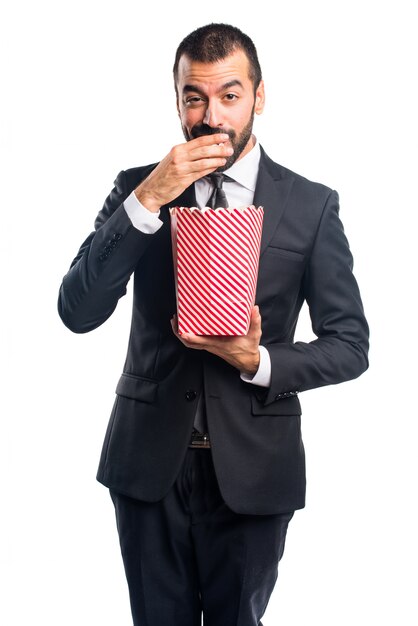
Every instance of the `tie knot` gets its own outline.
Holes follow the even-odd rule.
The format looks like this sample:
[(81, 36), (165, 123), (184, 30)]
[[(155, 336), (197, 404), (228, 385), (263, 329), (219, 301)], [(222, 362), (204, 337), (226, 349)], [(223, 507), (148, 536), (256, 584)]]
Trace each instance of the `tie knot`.
[(216, 208), (221, 207), (228, 208), (228, 201), (226, 197), (225, 193), (222, 187), (223, 182), (229, 180), (233, 180), (227, 176), (220, 172), (214, 172), (208, 176), (213, 186), (213, 191), (208, 201), (208, 206), (212, 208)]
[(214, 172), (209, 175), (209, 178), (216, 189), (222, 189), (222, 187), (225, 177), (223, 173), (218, 172)]

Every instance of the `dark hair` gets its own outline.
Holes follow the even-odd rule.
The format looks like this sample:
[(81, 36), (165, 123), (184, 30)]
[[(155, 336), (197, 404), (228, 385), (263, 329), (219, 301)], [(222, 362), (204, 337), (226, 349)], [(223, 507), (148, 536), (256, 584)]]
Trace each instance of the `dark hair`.
[(177, 49), (173, 69), (175, 86), (177, 94), (178, 67), (180, 59), (182, 55), (186, 55), (190, 60), (206, 63), (213, 63), (224, 59), (237, 50), (240, 49), (244, 51), (249, 61), (249, 77), (253, 83), (255, 92), (262, 78), (261, 70), (256, 49), (253, 42), (249, 37), (236, 27), (226, 24), (219, 24), (213, 23), (197, 29), (184, 38)]

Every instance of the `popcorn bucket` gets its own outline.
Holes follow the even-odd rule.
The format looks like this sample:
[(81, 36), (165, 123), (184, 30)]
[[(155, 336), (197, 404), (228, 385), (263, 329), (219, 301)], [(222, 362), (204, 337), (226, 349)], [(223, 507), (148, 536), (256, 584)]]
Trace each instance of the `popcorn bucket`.
[(257, 280), (260, 244), (264, 211), (262, 207), (249, 206), (240, 208), (204, 208), (172, 207), (170, 211), (177, 300), (178, 329), (180, 333), (192, 333), (198, 335), (246, 335), (249, 329), (251, 310), (254, 304)]

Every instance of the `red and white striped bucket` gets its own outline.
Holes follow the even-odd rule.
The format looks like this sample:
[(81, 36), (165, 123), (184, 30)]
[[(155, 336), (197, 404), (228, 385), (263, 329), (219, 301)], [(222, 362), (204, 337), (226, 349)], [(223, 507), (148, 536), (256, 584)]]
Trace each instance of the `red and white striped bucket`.
[(251, 312), (254, 302), (257, 282), (259, 255), (264, 208), (251, 206), (239, 208), (203, 208), (174, 207), (170, 209), (177, 298), (178, 327), (180, 333), (191, 333), (199, 335), (244, 335), (248, 332)]

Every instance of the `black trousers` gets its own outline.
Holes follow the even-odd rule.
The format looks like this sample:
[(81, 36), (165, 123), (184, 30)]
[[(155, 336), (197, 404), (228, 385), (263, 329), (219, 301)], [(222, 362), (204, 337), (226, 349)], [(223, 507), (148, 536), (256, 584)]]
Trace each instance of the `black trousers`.
[(278, 563), (283, 553), (287, 528), (293, 512), (277, 515), (239, 515), (230, 510), (221, 497), (213, 466), (210, 450), (189, 449), (180, 473), (173, 487), (164, 499), (155, 503), (144, 502), (110, 491), (115, 507), (120, 543), (129, 589), (134, 626), (200, 626), (203, 613), (204, 626), (262, 626), (261, 620), (277, 578)]

